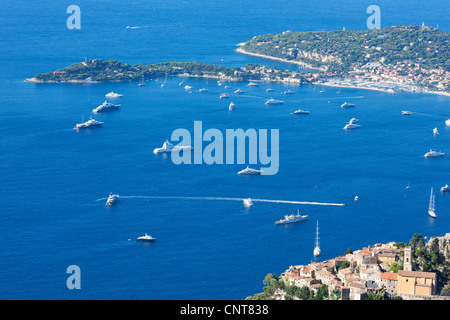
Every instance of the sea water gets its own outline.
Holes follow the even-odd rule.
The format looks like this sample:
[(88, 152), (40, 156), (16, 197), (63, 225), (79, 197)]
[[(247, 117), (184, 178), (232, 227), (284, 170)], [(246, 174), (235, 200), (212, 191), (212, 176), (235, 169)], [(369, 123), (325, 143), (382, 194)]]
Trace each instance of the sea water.
[[(34, 3), (14, 1), (1, 10), (0, 89), (0, 234), (0, 297), (4, 299), (242, 299), (262, 290), (262, 282), (267, 272), (279, 274), (292, 265), (312, 262), (316, 224), (318, 220), (323, 261), (341, 255), (350, 247), (354, 250), (379, 242), (409, 241), (414, 233), (430, 236), (446, 234), (450, 225), (450, 194), (440, 194), (439, 188), (450, 181), (450, 128), (443, 124), (450, 116), (448, 97), (428, 94), (388, 93), (364, 90), (337, 88), (264, 83), (257, 87), (247, 87), (245, 83), (228, 83), (231, 99), (219, 99), (219, 94), (227, 90), (213, 79), (170, 78), (162, 89), (163, 79), (153, 79), (141, 88), (134, 82), (80, 85), (25, 83), (25, 78), (64, 67), (87, 58), (116, 59), (125, 63), (155, 63), (163, 61), (196, 61), (234, 67), (253, 62), (293, 69), (298, 67), (237, 54), (234, 46), (257, 35), (288, 30), (299, 31), (365, 29), (369, 1), (351, 1), (330, 4), (324, 1), (146, 1), (125, 5), (119, 1), (78, 1), (82, 18), (80, 31), (66, 28), (66, 5), (45, 1)], [(162, 145), (175, 129), (184, 128), (193, 132), (194, 121), (202, 121), (204, 128), (231, 129), (280, 129), (279, 173), (272, 176), (241, 176), (237, 174), (246, 165), (174, 165), (169, 155), (154, 155), (153, 149)], [(449, 25), (441, 2), (435, 0), (415, 5), (404, 1), (394, 3), (380, 2), (382, 26), (425, 23), (448, 31)], [(123, 97), (114, 101), (122, 105), (118, 111), (95, 115), (95, 119), (105, 122), (102, 128), (76, 132), (73, 125), (87, 119), (110, 91), (122, 93)], [(69, 290), (66, 285), (69, 265), (78, 265), (81, 271), (81, 290)], [(277, 227), (273, 222), (298, 210), (309, 217), (306, 221)], [(437, 219), (429, 218), (427, 211), (431, 186), (435, 190)], [(352, 117), (360, 119), (361, 128), (349, 132), (342, 129)], [(118, 205), (109, 208), (104, 205), (109, 192), (120, 194)], [(429, 160), (422, 157), (430, 148), (447, 153), (444, 157)], [(249, 197), (278, 202), (255, 201), (253, 207), (247, 208), (237, 199)], [(152, 243), (137, 243), (136, 238), (147, 233), (158, 239)], [(347, 203), (343, 206), (324, 206), (301, 204), (295, 202)], [(286, 101), (283, 105), (264, 105), (270, 97)], [(357, 104), (355, 108), (343, 109), (339, 106), (346, 101)], [(292, 115), (299, 108), (310, 111), (310, 115)], [(180, 81), (193, 87), (191, 94), (179, 85)], [(233, 100), (237, 108), (230, 113), (227, 105)], [(412, 116), (401, 116), (401, 110), (412, 110)], [(239, 88), (247, 92), (241, 95), (232, 94)], [(295, 95), (282, 95), (288, 89), (295, 91)], [(432, 132), (434, 126), (441, 132), (436, 137)], [(209, 90), (203, 93), (196, 91), (203, 87)]]

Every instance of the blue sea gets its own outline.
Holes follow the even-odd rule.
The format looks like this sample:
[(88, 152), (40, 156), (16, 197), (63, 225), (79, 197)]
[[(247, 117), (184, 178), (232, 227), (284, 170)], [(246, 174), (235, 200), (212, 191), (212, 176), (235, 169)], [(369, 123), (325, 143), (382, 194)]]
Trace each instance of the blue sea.
[[(450, 231), (450, 194), (441, 194), (438, 188), (450, 183), (450, 129), (443, 122), (450, 117), (450, 97), (430, 94), (388, 93), (366, 90), (305, 86), (266, 83), (258, 87), (247, 87), (245, 83), (230, 83), (231, 99), (218, 99), (225, 89), (214, 80), (169, 78), (162, 89), (163, 79), (151, 79), (144, 88), (134, 82), (93, 84), (37, 84), (24, 82), (25, 78), (62, 68), (85, 59), (116, 59), (125, 63), (155, 63), (165, 61), (195, 61), (234, 67), (256, 62), (294, 70), (298, 67), (234, 53), (236, 45), (257, 35), (289, 30), (298, 31), (366, 29), (368, 1), (177, 0), (155, 1), (8, 1), (0, 11), (0, 285), (0, 299), (241, 299), (262, 291), (264, 277), (269, 273), (279, 274), (290, 266), (311, 263), (317, 220), (320, 226), (321, 261), (341, 255), (349, 248), (354, 250), (376, 243), (394, 241), (408, 242), (415, 232), (427, 237), (441, 236)], [(279, 129), (279, 172), (271, 176), (241, 176), (236, 173), (246, 165), (217, 164), (174, 165), (169, 156), (152, 154), (179, 127), (193, 132), (194, 121), (202, 121), (203, 129)], [(381, 9), (381, 26), (425, 24), (449, 31), (449, 1), (389, 1), (383, 0), (376, 3)], [(102, 128), (77, 132), (72, 127), (87, 118), (111, 90), (122, 94), (120, 111), (96, 115), (96, 119), (105, 122)], [(342, 203), (347, 206), (325, 206), (267, 202), (257, 202), (249, 209), (233, 198)], [(66, 8), (73, 3), (81, 8), (81, 30), (68, 30)], [(68, 290), (66, 269), (73, 264), (80, 268), (81, 289)], [(277, 226), (273, 222), (298, 211), (308, 215), (308, 220), (293, 225)], [(436, 220), (427, 215), (431, 187), (436, 191)], [(360, 119), (361, 129), (346, 132), (342, 128), (353, 117)], [(116, 206), (105, 207), (105, 200), (110, 191), (121, 196)], [(443, 158), (425, 159), (424, 155), (430, 148), (447, 153)], [(134, 240), (147, 232), (158, 239), (152, 244), (139, 243)], [(268, 106), (263, 103), (270, 97), (286, 101), (283, 105)], [(310, 110), (310, 115), (295, 116), (291, 113), (299, 108)], [(356, 108), (340, 109), (344, 101), (355, 102)], [(194, 88), (190, 94), (178, 83), (182, 81)], [(245, 94), (238, 96), (231, 93), (238, 88), (245, 90)], [(231, 100), (237, 107), (232, 113), (227, 110)], [(401, 110), (412, 110), (412, 116), (401, 116)], [(287, 96), (280, 93), (289, 89), (297, 93)], [(204, 94), (195, 91), (203, 87), (209, 89)], [(441, 134), (434, 136), (432, 131), (436, 126)]]

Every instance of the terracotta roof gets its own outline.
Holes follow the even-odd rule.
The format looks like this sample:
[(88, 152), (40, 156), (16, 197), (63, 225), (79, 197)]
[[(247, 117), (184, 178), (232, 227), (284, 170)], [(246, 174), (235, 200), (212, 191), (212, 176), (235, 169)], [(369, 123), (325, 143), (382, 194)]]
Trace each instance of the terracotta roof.
[(409, 277), (428, 278), (434, 278), (436, 277), (436, 273), (432, 272), (428, 272), (412, 271), (399, 270), (398, 273), (399, 276), (405, 277)]
[(382, 279), (390, 280), (394, 280), (397, 281), (397, 279), (398, 275), (395, 273), (386, 272), (379, 275), (381, 276), (378, 276)]

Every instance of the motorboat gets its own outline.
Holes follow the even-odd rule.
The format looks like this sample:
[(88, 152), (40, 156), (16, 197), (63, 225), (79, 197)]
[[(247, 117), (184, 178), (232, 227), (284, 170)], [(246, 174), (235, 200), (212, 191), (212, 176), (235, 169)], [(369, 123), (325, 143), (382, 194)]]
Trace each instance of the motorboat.
[(294, 110), (294, 114), (309, 114), (309, 111), (299, 109), (295, 111)]
[(439, 157), (444, 155), (445, 153), (434, 151), (430, 149), (430, 151), (423, 156), (426, 158)]
[(146, 232), (145, 235), (146, 236), (141, 236), (136, 239), (136, 241), (148, 242), (156, 240), (156, 238), (153, 238), (150, 234), (149, 236)]
[(239, 88), (233, 92), (236, 94), (241, 94), (246, 92), (244, 91)]
[(105, 102), (103, 103), (96, 108), (91, 111), (94, 113), (105, 112), (109, 111), (116, 110), (120, 107), (120, 105), (116, 105), (108, 102), (107, 101), (103, 101)]
[(98, 121), (90, 117), (90, 118), (88, 121), (77, 124), (74, 128), (75, 130), (88, 128), (92, 128), (99, 127), (103, 125), (103, 122)]
[(248, 207), (253, 206), (253, 203), (251, 199), (249, 198), (247, 199), (243, 199), (243, 202), (244, 206)]
[(175, 146), (167, 140), (166, 140), (161, 148), (155, 148), (153, 151), (154, 154), (167, 153), (183, 151), (189, 151), (193, 149), (189, 146)]
[(248, 86), (256, 86), (254, 87), (259, 86), (259, 84), (252, 82), (251, 82), (246, 85)]
[(413, 112), (407, 111), (402, 111), (402, 115), (411, 115), (412, 113)]
[(297, 215), (292, 214), (290, 215), (285, 215), (284, 218), (274, 222), (278, 225), (282, 224), (286, 224), (293, 223), (306, 220), (308, 216), (306, 215), (300, 215), (299, 211), (298, 210)]
[(193, 88), (192, 87), (188, 85), (187, 84), (184, 88), (185, 90), (189, 90)]
[(123, 96), (123, 94), (119, 94), (112, 91), (111, 92), (105, 95), (108, 98), (118, 98)]
[(269, 88), (265, 90), (267, 91), (265, 92), (271, 92), (275, 90), (271, 88)]
[(436, 128), (433, 129), (433, 134), (435, 135), (439, 135), (438, 129)]
[(227, 85), (226, 84), (224, 88), (227, 89), (231, 88), (231, 86)]
[(200, 91), (198, 92), (208, 92), (208, 89), (204, 88), (202, 88), (198, 90)]
[(437, 216), (435, 212), (435, 194), (433, 192), (433, 188), (431, 188), (431, 192), (429, 206), (428, 213), (431, 217), (436, 218)]
[(229, 105), (229, 110), (232, 111), (235, 107), (235, 105), (232, 101)]
[(248, 165), (245, 169), (238, 172), (239, 175), (260, 175), (262, 172), (262, 170), (258, 170), (250, 168), (249, 167)]
[(341, 107), (342, 108), (354, 107), (357, 105), (350, 103), (346, 102), (342, 104)]
[(449, 192), (450, 190), (450, 186), (447, 184), (439, 189), (441, 190), (439, 191), (444, 192)]
[(268, 105), (282, 104), (285, 102), (283, 101), (278, 100), (271, 98), (264, 103)]
[(111, 194), (113, 193), (111, 192), (105, 204), (107, 206), (111, 206), (113, 205), (118, 201), (119, 195), (115, 194)]
[(225, 98), (229, 98), (231, 96), (227, 93), (221, 93), (219, 97), (221, 99)]
[(288, 91), (284, 91), (283, 94), (287, 95), (291, 94), (295, 94), (295, 92), (290, 90), (286, 90)]
[(349, 121), (349, 124), (355, 124), (359, 122), (359, 119), (353, 118)]
[(449, 119), (445, 121), (445, 124), (448, 126), (450, 126), (450, 119)]
[(360, 125), (358, 124), (353, 123), (352, 125), (352, 123), (348, 123), (343, 129), (345, 130), (354, 129), (360, 128)]
[(318, 222), (317, 220), (316, 235), (315, 242), (315, 246), (313, 252), (313, 254), (315, 257), (320, 255), (321, 253), (319, 242), (319, 231)]

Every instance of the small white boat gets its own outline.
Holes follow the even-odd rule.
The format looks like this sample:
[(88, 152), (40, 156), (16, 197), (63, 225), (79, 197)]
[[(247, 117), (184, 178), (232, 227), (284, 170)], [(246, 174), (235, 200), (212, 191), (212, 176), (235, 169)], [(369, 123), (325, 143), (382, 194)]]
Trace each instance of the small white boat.
[(315, 257), (320, 255), (321, 253), (319, 242), (319, 231), (318, 222), (317, 220), (316, 235), (315, 242), (315, 246), (313, 252), (313, 254)]
[(200, 91), (198, 92), (208, 92), (208, 89), (204, 88), (202, 88), (198, 90)]
[(103, 122), (98, 121), (90, 117), (91, 118), (87, 121), (82, 123), (77, 124), (73, 129), (77, 130), (79, 129), (94, 128), (99, 127), (103, 125)]
[(436, 128), (433, 129), (433, 134), (435, 135), (439, 135), (438, 129)]
[(232, 101), (229, 105), (229, 111), (231, 111), (235, 109), (235, 105)]
[(325, 93), (325, 90), (321, 90), (318, 92), (322, 93)]
[(242, 90), (238, 88), (238, 89), (233, 92), (236, 94), (241, 94), (246, 92)]
[(124, 95), (116, 93), (112, 91), (111, 92), (105, 95), (108, 98), (116, 98), (121, 97)]
[(447, 184), (439, 189), (441, 190), (439, 191), (444, 192), (449, 192), (450, 190), (450, 186)]
[(175, 146), (167, 140), (166, 140), (161, 148), (155, 148), (153, 151), (154, 154), (167, 153), (183, 151), (188, 151), (192, 150), (192, 147), (190, 146)]
[(350, 103), (346, 102), (340, 106), (342, 107), (340, 108), (345, 108), (354, 107), (357, 105)]
[(145, 236), (138, 237), (136, 240), (137, 241), (147, 242), (156, 240), (156, 238), (153, 238), (150, 234), (149, 236), (146, 232), (145, 235)]
[(258, 170), (250, 168), (249, 167), (248, 165), (245, 169), (238, 172), (239, 175), (260, 175), (262, 172), (262, 170)]
[(431, 188), (431, 192), (429, 206), (428, 213), (431, 217), (436, 218), (437, 216), (435, 212), (435, 196), (433, 192), (433, 188)]
[(189, 90), (193, 88), (192, 87), (188, 85), (187, 84), (184, 88), (185, 90)]
[(256, 86), (254, 87), (259, 86), (259, 84), (252, 82), (251, 82), (246, 85), (248, 86)]
[(402, 115), (411, 115), (412, 113), (413, 112), (407, 111), (402, 111)]
[(299, 109), (295, 111), (294, 110), (294, 114), (309, 114), (310, 112), (305, 110)]
[(265, 92), (271, 92), (275, 90), (271, 88), (269, 88), (265, 90), (267, 91)]
[(287, 95), (291, 94), (295, 94), (295, 92), (290, 90), (286, 90), (288, 91), (284, 91), (283, 94)]
[(225, 98), (229, 98), (231, 96), (227, 93), (221, 93), (219, 97), (221, 99)]
[(228, 85), (227, 85), (223, 88), (228, 89), (232, 87)]
[(445, 155), (445, 153), (441, 153), (441, 152), (434, 151), (430, 149), (430, 151), (424, 155), (425, 158), (429, 158), (438, 157)]
[(355, 129), (360, 128), (360, 125), (356, 124), (349, 123), (343, 128), (344, 130)]
[(251, 199), (249, 198), (247, 199), (243, 199), (243, 202), (244, 206), (248, 207), (253, 206), (253, 203)]
[(264, 103), (268, 105), (282, 104), (285, 102), (283, 101), (278, 100), (271, 98)]
[(349, 124), (355, 124), (359, 122), (359, 119), (353, 118), (349, 121)]
[(179, 84), (179, 86), (182, 86), (184, 82), (185, 81), (181, 81)]
[(115, 194), (111, 194), (113, 193), (111, 192), (105, 204), (107, 206), (111, 206), (113, 205), (118, 201), (119, 195)]
[(448, 126), (450, 126), (450, 119), (449, 119), (445, 121), (445, 124)]

